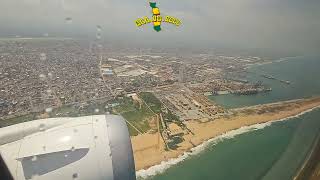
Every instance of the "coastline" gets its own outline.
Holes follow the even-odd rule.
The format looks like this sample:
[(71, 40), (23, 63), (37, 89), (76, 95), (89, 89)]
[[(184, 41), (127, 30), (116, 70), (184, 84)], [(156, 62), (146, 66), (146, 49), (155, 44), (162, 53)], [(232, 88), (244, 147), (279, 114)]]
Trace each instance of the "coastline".
[(207, 144), (220, 141), (227, 138), (231, 138), (242, 133), (263, 128), (271, 125), (272, 122), (287, 120), (311, 111), (316, 108), (320, 107), (320, 99), (318, 96), (317, 98), (303, 99), (286, 101), (255, 106), (236, 109), (231, 110), (233, 115), (216, 119), (212, 121), (204, 120), (186, 122), (187, 127), (194, 133), (190, 133), (183, 135), (184, 141), (178, 144), (179, 147), (175, 150), (165, 151), (162, 140), (158, 145), (158, 134), (144, 134), (137, 136), (131, 138), (135, 159), (137, 175), (141, 177), (147, 177), (158, 173), (177, 163), (182, 161), (191, 155), (200, 152), (205, 148)]
[(275, 60), (271, 60), (261, 63), (251, 64), (245, 67), (245, 69), (248, 69), (254, 66), (260, 66), (270, 64), (277, 63), (289, 60), (293, 58), (305, 57), (303, 56), (288, 56), (290, 57), (285, 57)]

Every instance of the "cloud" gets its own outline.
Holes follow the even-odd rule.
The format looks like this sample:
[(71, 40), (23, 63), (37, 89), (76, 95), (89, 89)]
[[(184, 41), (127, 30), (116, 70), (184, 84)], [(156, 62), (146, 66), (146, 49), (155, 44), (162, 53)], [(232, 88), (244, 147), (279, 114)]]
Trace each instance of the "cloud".
[[(30, 32), (42, 34), (44, 30), (59, 33), (63, 35), (75, 35), (82, 34), (94, 37), (97, 23), (103, 27), (103, 37), (115, 40), (129, 41), (141, 43), (152, 43), (156, 45), (171, 46), (178, 44), (188, 45), (201, 44), (208, 46), (219, 46), (250, 48), (270, 48), (297, 51), (314, 50), (319, 49), (320, 15), (320, 0), (308, 0), (304, 1), (296, 0), (204, 0), (200, 1), (188, 0), (181, 1), (163, 0), (157, 1), (162, 14), (172, 15), (182, 19), (182, 26), (178, 28), (168, 24), (163, 25), (163, 31), (159, 33), (154, 32), (151, 25), (137, 28), (134, 23), (135, 19), (146, 15), (151, 16), (151, 10), (146, 1), (116, 0), (24, 0), (22, 4), (20, 0), (0, 0), (0, 23), (2, 28), (0, 34), (4, 35), (8, 32), (17, 33), (22, 30), (25, 35)], [(72, 24), (65, 24), (66, 17), (72, 17)]]

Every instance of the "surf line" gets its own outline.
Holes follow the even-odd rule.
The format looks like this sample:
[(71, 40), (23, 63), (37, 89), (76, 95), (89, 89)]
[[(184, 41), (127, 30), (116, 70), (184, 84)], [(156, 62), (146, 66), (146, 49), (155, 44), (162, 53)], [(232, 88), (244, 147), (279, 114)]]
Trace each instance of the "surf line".
[(319, 110), (320, 106), (316, 106), (309, 109), (303, 111), (295, 115), (290, 116), (262, 123), (259, 123), (246, 126), (243, 126), (239, 128), (232, 130), (229, 131), (203, 142), (197, 146), (190, 149), (190, 151), (187, 151), (180, 155), (176, 158), (172, 158), (168, 160), (160, 162), (161, 163), (150, 167), (146, 169), (142, 169), (137, 171), (136, 172), (137, 177), (140, 178), (145, 179), (149, 177), (164, 173), (166, 170), (173, 166), (182, 162), (188, 158), (202, 152), (211, 145), (215, 146), (216, 145), (221, 142), (225, 140), (234, 138), (242, 134), (246, 133), (263, 129), (270, 126), (275, 123), (286, 121), (288, 121), (294, 118), (297, 118), (307, 113), (311, 112), (315, 110)]

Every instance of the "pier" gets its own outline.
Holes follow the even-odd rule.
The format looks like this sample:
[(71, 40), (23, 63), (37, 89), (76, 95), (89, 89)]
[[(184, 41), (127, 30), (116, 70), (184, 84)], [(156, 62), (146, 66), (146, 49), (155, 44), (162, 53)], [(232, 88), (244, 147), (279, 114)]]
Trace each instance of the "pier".
[(290, 85), (288, 84), (291, 84), (291, 82), (287, 80), (285, 80), (279, 79), (271, 75), (265, 74), (261, 74), (260, 76), (265, 78), (268, 79), (276, 80), (282, 83)]

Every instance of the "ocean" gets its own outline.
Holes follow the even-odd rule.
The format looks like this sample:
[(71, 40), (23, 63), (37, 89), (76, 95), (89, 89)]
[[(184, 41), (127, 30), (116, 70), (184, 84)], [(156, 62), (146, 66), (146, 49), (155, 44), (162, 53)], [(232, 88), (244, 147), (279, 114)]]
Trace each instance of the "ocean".
[[(260, 179), (269, 180), (288, 180), (292, 178), (300, 167), (311, 148), (320, 131), (320, 109), (315, 109), (300, 114), (300, 115), (281, 120), (271, 123), (260, 124), (242, 128), (228, 133), (213, 139), (194, 149), (192, 153), (187, 153), (180, 157), (171, 161), (151, 168), (145, 171), (137, 171), (138, 179), (163, 180), (179, 179), (190, 180), (198, 179), (237, 180), (256, 180)], [(209, 97), (215, 102), (227, 108), (233, 108), (300, 98), (309, 97), (320, 95), (320, 80), (316, 79), (320, 76), (320, 58), (316, 57), (296, 57), (292, 58), (287, 58), (283, 61), (269, 64), (259, 65), (253, 66), (248, 69), (248, 80), (252, 82), (263, 81), (267, 86), (272, 88), (271, 92), (256, 95), (248, 96), (226, 95)], [(268, 79), (261, 77), (261, 73), (271, 75), (279, 79), (287, 80), (291, 82), (289, 85), (276, 80)]]

